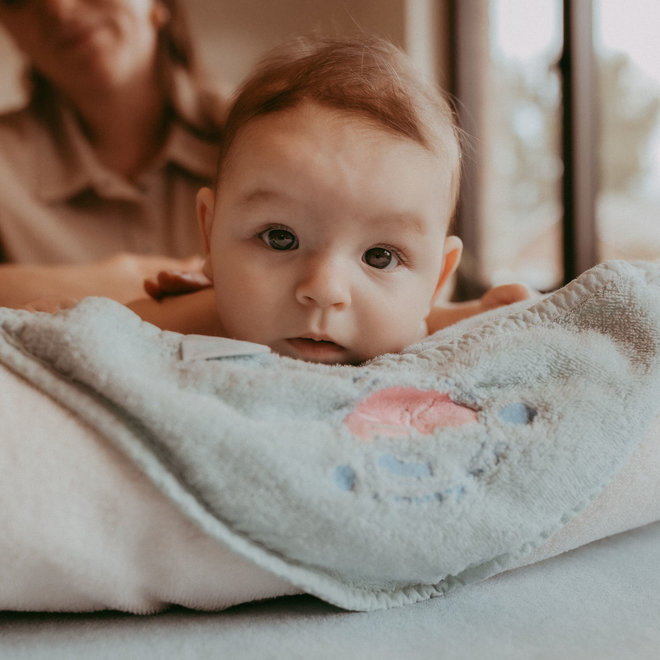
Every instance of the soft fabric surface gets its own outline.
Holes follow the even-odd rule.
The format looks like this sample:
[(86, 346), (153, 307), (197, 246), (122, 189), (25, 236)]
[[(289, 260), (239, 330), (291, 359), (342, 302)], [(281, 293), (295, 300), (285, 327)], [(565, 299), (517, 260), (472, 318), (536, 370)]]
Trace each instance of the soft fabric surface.
[[(252, 564), (200, 531), (132, 462), (76, 416), (0, 364), (0, 465), (4, 466), (0, 486), (0, 610), (43, 611), (84, 611), (112, 608), (144, 614), (175, 604), (201, 609), (223, 609), (235, 604), (293, 593), (298, 589)], [(529, 563), (629, 529), (660, 520), (660, 423), (658, 419), (623, 468), (586, 509), (522, 562)]]
[(385, 356), (361, 367), (324, 367), (266, 355), (207, 360), (180, 360), (181, 335), (161, 333), (111, 301), (90, 298), (71, 311), (54, 316), (4, 310), (0, 314), (4, 338), (0, 345), (3, 362), (68, 406), (135, 464), (200, 530), (267, 571), (344, 608), (371, 609), (423, 599), (512, 566), (582, 510), (610, 481), (642, 438), (657, 410), (660, 307), (657, 266), (614, 263), (592, 270), (567, 287), (529, 308), (448, 329), (398, 356)]
[(245, 560), (206, 535), (179, 511), (126, 457), (79, 418), (16, 375), (0, 365), (0, 464), (3, 470), (0, 491), (0, 610), (28, 611), (86, 611), (117, 609), (146, 615), (172, 604), (211, 610), (222, 609), (239, 603), (299, 592), (295, 588)]
[(405, 607), (364, 613), (346, 612), (304, 595), (241, 606), (216, 614), (175, 610), (146, 618), (110, 613), (94, 615), (0, 615), (0, 657), (15, 660), (114, 660), (121, 658), (145, 660), (207, 660), (214, 657), (236, 660), (278, 659), (283, 660), (472, 660), (483, 658), (490, 660), (657, 660), (660, 646), (660, 523), (605, 539), (533, 566), (509, 572), (438, 598)]

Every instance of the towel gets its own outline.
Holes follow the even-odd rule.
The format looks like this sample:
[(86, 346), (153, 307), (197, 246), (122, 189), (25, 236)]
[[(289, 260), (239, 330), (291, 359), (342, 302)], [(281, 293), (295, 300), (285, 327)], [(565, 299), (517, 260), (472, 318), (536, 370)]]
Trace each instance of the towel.
[(54, 315), (0, 309), (0, 360), (84, 420), (138, 468), (197, 528), (265, 571), (343, 608), (367, 610), (422, 600), (513, 566), (569, 522), (601, 492), (626, 461), (656, 416), (659, 384), (660, 272), (653, 264), (610, 262), (585, 273), (572, 284), (534, 304), (519, 305), (507, 312), (470, 320), (438, 333), (398, 355), (381, 356), (359, 367), (309, 364), (263, 352), (231, 354), (219, 359), (181, 358), (186, 338), (146, 324), (124, 307), (105, 299), (87, 299), (71, 310)]

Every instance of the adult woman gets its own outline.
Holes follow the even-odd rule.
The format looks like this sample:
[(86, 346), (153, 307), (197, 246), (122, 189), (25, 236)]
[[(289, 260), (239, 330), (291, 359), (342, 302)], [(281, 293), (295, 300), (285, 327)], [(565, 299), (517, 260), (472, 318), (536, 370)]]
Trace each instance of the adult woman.
[(197, 189), (213, 178), (221, 117), (219, 98), (203, 90), (189, 34), (177, 0), (0, 0), (0, 20), (30, 64), (31, 99), (25, 108), (0, 116), (0, 244), (6, 263), (0, 266), (0, 305), (19, 305), (38, 297), (104, 295), (127, 301), (140, 294), (143, 278), (163, 268), (190, 267), (191, 262), (177, 260), (197, 253), (200, 247), (194, 217), (194, 199)]

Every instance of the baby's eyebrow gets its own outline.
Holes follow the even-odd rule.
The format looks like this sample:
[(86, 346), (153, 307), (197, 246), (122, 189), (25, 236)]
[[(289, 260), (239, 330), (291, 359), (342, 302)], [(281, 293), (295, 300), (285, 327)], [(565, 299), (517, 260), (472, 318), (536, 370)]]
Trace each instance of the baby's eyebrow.
[(402, 227), (409, 231), (419, 234), (424, 234), (426, 229), (425, 224), (417, 214), (404, 212), (399, 213), (395, 213), (380, 215), (375, 218), (375, 223), (382, 227), (389, 226), (398, 229)]
[(293, 196), (284, 191), (268, 188), (256, 188), (254, 189), (250, 189), (241, 196), (241, 203), (246, 205), (263, 203), (282, 202), (286, 202), (291, 203), (295, 201)]

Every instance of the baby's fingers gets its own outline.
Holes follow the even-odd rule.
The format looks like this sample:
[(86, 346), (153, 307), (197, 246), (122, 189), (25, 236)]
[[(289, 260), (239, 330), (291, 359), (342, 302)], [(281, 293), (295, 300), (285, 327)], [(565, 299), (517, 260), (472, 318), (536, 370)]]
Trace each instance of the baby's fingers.
[(486, 310), (495, 308), (528, 299), (538, 297), (539, 293), (525, 284), (519, 283), (511, 283), (493, 287), (484, 294), (481, 299), (482, 305)]
[(159, 300), (164, 297), (194, 292), (212, 286), (210, 281), (201, 271), (191, 272), (187, 272), (175, 270), (165, 270), (159, 272), (156, 278), (147, 278), (144, 282), (144, 289), (154, 299)]

